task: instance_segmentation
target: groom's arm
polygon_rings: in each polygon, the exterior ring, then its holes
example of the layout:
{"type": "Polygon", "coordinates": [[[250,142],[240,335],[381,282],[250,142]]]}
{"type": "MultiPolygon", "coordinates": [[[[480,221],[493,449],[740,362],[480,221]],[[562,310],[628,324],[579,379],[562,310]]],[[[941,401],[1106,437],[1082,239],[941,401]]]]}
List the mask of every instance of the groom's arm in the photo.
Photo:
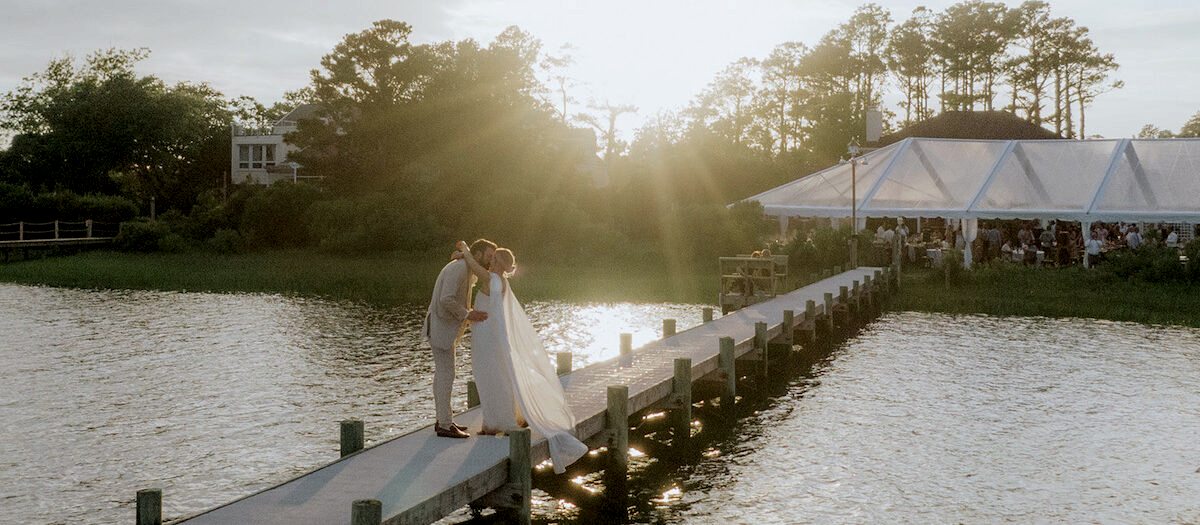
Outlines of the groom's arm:
{"type": "Polygon", "coordinates": [[[461,301],[459,297],[466,297],[469,292],[469,282],[465,264],[457,265],[452,266],[446,277],[457,285],[453,287],[443,287],[438,303],[444,315],[462,322],[466,320],[469,312],[466,304],[461,301]]]}

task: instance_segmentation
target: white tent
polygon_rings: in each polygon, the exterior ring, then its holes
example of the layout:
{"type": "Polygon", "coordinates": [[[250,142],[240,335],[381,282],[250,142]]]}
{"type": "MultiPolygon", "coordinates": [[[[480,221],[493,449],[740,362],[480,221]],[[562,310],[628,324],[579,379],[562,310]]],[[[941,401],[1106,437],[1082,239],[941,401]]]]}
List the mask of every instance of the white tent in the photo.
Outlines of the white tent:
{"type": "MultiPolygon", "coordinates": [[[[909,138],[859,157],[867,164],[857,166],[857,212],[860,217],[936,217],[970,219],[1055,219],[1085,222],[1117,221],[1200,222],[1200,139],[1160,139],[1003,141],[909,138]]],[[[779,217],[849,217],[851,213],[851,165],[843,163],[746,199],[761,202],[767,215],[779,217]]]]}

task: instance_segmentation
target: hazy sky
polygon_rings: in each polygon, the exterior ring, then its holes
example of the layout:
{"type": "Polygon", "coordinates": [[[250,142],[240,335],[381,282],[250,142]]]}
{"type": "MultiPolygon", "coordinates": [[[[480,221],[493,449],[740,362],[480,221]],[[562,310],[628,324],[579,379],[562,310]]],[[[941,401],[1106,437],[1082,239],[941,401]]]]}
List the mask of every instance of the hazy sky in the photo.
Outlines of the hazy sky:
{"type": "MultiPolygon", "coordinates": [[[[764,57],[776,44],[791,40],[813,44],[826,32],[847,18],[861,2],[794,0],[589,1],[411,0],[321,2],[297,0],[214,1],[180,0],[71,1],[65,0],[0,0],[0,91],[9,91],[25,76],[42,69],[49,59],[68,53],[79,56],[102,47],[149,47],[153,54],[140,69],[168,80],[206,81],[229,96],[246,94],[267,102],[278,100],[283,92],[306,85],[309,71],[345,34],[365,29],[374,19],[391,18],[410,22],[417,42],[472,38],[487,43],[507,25],[518,25],[542,40],[548,50],[569,42],[576,47],[573,74],[581,83],[577,96],[637,105],[641,111],[622,123],[628,130],[659,110],[681,108],[724,66],[742,56],[764,57]]],[[[1200,3],[1189,1],[1052,0],[1054,16],[1068,16],[1089,27],[1100,50],[1114,53],[1122,67],[1117,74],[1127,87],[1099,98],[1088,112],[1088,132],[1116,138],[1133,135],[1145,122],[1174,130],[1200,109],[1200,3]]],[[[940,10],[954,1],[877,1],[903,21],[917,4],[940,10]]]]}

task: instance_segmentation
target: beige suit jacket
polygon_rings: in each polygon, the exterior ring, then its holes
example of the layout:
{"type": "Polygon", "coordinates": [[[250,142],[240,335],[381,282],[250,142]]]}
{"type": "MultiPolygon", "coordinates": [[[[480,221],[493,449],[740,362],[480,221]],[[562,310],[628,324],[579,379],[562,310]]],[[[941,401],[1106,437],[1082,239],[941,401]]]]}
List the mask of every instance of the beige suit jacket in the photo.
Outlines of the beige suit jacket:
{"type": "Polygon", "coordinates": [[[462,259],[450,262],[441,270],[435,283],[422,332],[433,348],[449,349],[454,347],[466,328],[466,318],[470,308],[470,291],[476,279],[462,259]]]}

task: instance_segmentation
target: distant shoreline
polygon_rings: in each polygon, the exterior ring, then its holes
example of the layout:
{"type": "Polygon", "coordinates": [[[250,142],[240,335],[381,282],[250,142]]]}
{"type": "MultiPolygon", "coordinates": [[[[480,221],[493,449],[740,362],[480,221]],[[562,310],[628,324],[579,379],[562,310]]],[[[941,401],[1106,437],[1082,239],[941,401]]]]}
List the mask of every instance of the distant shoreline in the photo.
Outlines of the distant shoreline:
{"type": "MultiPolygon", "coordinates": [[[[0,264],[0,282],[88,289],[122,289],[232,293],[275,293],[371,303],[379,305],[427,304],[433,281],[447,259],[412,253],[337,255],[305,250],[287,250],[224,255],[211,253],[135,254],[101,251],[0,264]]],[[[582,265],[522,259],[518,253],[518,273],[512,282],[522,300],[558,300],[584,302],[650,302],[715,303],[717,291],[716,269],[709,275],[700,269],[671,273],[666,264],[626,263],[614,260],[597,260],[582,265]]]]}

